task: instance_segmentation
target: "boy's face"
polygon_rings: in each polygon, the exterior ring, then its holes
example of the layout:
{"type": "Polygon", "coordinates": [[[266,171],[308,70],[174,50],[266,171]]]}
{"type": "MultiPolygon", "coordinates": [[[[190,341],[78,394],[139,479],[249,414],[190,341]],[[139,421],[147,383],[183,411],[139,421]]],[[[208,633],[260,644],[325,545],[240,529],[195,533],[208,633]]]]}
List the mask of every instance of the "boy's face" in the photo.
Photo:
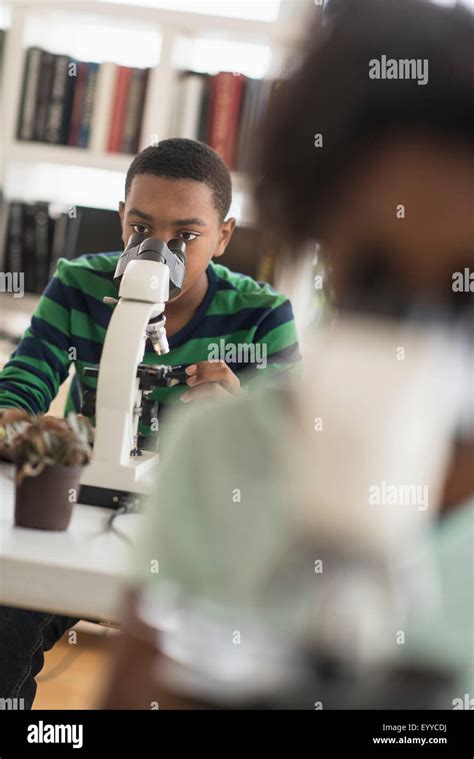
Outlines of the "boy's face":
{"type": "Polygon", "coordinates": [[[213,200],[212,190],[204,183],[192,180],[179,180],[158,176],[142,174],[134,177],[125,203],[121,202],[119,208],[122,227],[122,239],[125,247],[131,234],[137,232],[148,237],[157,237],[166,243],[171,239],[178,237],[186,242],[186,272],[182,291],[178,298],[197,284],[212,258],[221,256],[232,235],[235,225],[235,218],[222,222],[213,200]]]}

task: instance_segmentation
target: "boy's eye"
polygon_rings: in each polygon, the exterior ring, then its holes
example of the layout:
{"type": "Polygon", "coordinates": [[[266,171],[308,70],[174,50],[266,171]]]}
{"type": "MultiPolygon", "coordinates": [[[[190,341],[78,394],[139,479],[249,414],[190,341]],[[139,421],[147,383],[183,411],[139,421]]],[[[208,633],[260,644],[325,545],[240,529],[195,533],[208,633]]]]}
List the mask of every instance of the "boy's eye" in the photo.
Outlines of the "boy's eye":
{"type": "Polygon", "coordinates": [[[149,228],[144,225],[140,224],[134,224],[132,223],[129,225],[133,231],[139,234],[144,235],[145,235],[150,231],[149,228]]]}
{"type": "Polygon", "coordinates": [[[181,232],[177,234],[179,235],[178,236],[186,242],[189,242],[197,238],[198,236],[197,234],[190,232],[181,232]]]}

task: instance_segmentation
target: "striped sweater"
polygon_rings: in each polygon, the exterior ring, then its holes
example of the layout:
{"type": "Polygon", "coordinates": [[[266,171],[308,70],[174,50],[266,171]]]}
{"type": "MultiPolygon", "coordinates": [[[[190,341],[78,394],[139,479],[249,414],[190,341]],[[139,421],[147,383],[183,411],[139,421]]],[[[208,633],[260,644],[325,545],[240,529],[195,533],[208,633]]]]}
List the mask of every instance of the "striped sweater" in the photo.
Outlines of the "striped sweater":
{"type": "MultiPolygon", "coordinates": [[[[83,389],[96,387],[96,379],[84,377],[84,367],[100,363],[105,334],[113,311],[113,305],[103,303],[104,296],[117,297],[117,291],[113,283],[113,276],[120,252],[82,256],[72,261],[60,259],[55,273],[43,294],[19,345],[0,374],[0,407],[19,407],[35,414],[46,413],[60,386],[67,377],[71,364],[75,365],[75,375],[64,412],[80,411],[83,389]]],[[[170,353],[158,357],[148,343],[143,361],[148,364],[189,365],[215,357],[217,349],[244,385],[250,387],[264,377],[286,370],[300,360],[295,324],[290,301],[266,284],[258,283],[250,277],[235,273],[223,266],[211,263],[207,270],[209,285],[205,298],[188,324],[169,338],[170,353]],[[241,349],[247,345],[254,345],[253,354],[260,357],[260,368],[248,362],[253,353],[241,349]],[[261,356],[266,358],[266,367],[262,368],[261,356]]],[[[169,388],[157,388],[151,396],[161,404],[176,404],[185,388],[177,386],[169,388]]]]}

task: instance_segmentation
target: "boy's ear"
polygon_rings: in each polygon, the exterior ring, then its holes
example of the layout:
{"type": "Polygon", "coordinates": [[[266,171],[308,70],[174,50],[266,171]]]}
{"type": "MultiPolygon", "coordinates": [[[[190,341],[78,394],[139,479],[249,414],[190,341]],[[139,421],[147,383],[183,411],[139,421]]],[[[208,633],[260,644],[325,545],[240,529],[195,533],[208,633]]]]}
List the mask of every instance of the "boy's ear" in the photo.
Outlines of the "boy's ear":
{"type": "Polygon", "coordinates": [[[220,233],[219,240],[215,250],[213,254],[213,258],[222,256],[232,236],[236,226],[236,218],[230,218],[222,223],[220,233]]]}
{"type": "Polygon", "coordinates": [[[119,204],[118,211],[121,221],[122,225],[123,224],[125,209],[125,205],[124,201],[120,201],[119,204]]]}

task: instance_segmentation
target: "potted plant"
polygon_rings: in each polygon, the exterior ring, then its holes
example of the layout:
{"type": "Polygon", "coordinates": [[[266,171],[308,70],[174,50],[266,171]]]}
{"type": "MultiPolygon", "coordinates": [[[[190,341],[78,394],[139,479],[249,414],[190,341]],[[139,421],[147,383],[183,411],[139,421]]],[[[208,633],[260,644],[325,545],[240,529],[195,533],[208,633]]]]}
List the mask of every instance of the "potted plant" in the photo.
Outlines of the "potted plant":
{"type": "Polygon", "coordinates": [[[90,425],[82,418],[70,413],[67,419],[57,419],[49,416],[26,417],[18,421],[0,424],[0,459],[15,464],[16,470],[15,525],[24,527],[51,530],[65,530],[70,522],[73,505],[76,501],[83,467],[90,461],[92,450],[91,444],[92,436],[90,425]]]}

